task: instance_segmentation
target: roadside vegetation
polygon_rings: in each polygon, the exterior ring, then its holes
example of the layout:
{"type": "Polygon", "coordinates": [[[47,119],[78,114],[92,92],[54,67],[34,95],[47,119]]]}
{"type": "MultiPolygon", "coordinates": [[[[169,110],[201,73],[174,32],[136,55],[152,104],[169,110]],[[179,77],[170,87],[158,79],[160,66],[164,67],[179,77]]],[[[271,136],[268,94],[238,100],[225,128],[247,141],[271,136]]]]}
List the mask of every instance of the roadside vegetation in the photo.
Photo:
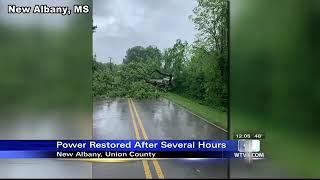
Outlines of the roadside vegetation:
{"type": "Polygon", "coordinates": [[[197,101],[190,98],[187,98],[174,93],[168,92],[169,93],[164,93],[163,96],[168,99],[175,103],[180,105],[197,115],[205,119],[210,122],[215,124],[226,130],[228,126],[227,123],[227,113],[221,111],[211,107],[210,106],[202,105],[201,102],[197,102],[197,101]]]}
{"type": "MultiPolygon", "coordinates": [[[[198,5],[193,9],[193,13],[189,18],[194,24],[198,32],[196,39],[193,43],[189,44],[181,39],[177,39],[174,45],[163,50],[153,45],[145,47],[137,46],[128,49],[122,64],[104,63],[97,62],[95,56],[93,60],[93,80],[92,84],[94,97],[122,97],[145,98],[156,98],[165,93],[169,92],[165,97],[177,97],[172,94],[178,94],[182,97],[194,100],[195,111],[201,112],[202,115],[208,113],[204,118],[213,119],[213,114],[220,116],[219,113],[209,113],[206,109],[198,108],[201,106],[214,108],[225,113],[227,107],[228,91],[227,93],[228,71],[228,18],[228,7],[225,0],[198,0],[198,5]]],[[[219,119],[221,125],[225,127],[226,123],[219,119]]],[[[94,30],[100,27],[93,27],[94,30]]],[[[179,98],[173,98],[178,100],[179,98]]]]}

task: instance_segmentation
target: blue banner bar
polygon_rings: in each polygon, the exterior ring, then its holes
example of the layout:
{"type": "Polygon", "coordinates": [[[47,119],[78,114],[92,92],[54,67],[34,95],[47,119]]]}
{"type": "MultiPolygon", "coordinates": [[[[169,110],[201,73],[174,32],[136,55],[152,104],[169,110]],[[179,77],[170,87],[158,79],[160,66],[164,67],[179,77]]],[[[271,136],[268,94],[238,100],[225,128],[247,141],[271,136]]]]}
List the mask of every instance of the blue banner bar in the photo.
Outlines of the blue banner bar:
{"type": "Polygon", "coordinates": [[[238,151],[238,140],[0,140],[0,151],[145,151],[155,151],[159,152],[164,151],[233,151],[231,152],[238,151]]]}
{"type": "Polygon", "coordinates": [[[242,151],[239,152],[239,140],[0,140],[0,158],[82,158],[159,158],[216,158],[220,159],[231,158],[245,158],[251,156],[255,158],[264,158],[264,153],[255,153],[249,154],[242,151]]]}

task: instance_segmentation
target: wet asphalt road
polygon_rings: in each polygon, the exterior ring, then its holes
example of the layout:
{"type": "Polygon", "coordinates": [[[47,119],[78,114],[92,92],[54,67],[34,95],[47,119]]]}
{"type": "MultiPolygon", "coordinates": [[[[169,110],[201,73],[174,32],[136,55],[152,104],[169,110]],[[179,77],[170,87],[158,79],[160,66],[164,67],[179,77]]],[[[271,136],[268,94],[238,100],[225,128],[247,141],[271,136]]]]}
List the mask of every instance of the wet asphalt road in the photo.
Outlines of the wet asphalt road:
{"type": "MultiPolygon", "coordinates": [[[[0,134],[1,139],[91,139],[93,134],[94,139],[136,139],[127,99],[115,99],[111,100],[98,101],[94,103],[94,115],[92,124],[91,113],[86,114],[80,113],[71,116],[67,116],[59,113],[39,115],[27,114],[18,114],[13,117],[9,116],[1,119],[0,134]]],[[[146,178],[142,161],[134,161],[118,163],[93,163],[90,161],[72,161],[52,159],[0,159],[0,178],[93,178],[146,178]]],[[[142,122],[149,139],[226,139],[226,133],[220,130],[191,114],[183,108],[172,103],[164,99],[160,100],[134,100],[134,104],[142,122]]],[[[159,160],[158,163],[165,178],[227,178],[227,163],[221,160],[212,160],[208,161],[200,160],[159,160]]],[[[251,164],[246,163],[242,160],[232,160],[230,166],[230,178],[292,178],[303,177],[296,174],[289,173],[282,167],[275,165],[270,158],[262,161],[256,161],[251,164]]],[[[153,178],[159,177],[155,170],[153,162],[149,160],[148,164],[153,178]]]]}
{"type": "MultiPolygon", "coordinates": [[[[203,120],[187,111],[183,108],[165,99],[151,100],[137,100],[133,99],[132,109],[133,115],[136,110],[145,132],[148,139],[227,139],[227,133],[203,120]]],[[[93,139],[136,139],[133,120],[130,111],[128,99],[122,98],[118,98],[94,102],[93,111],[93,139]]],[[[149,167],[152,178],[157,178],[161,177],[168,178],[227,178],[227,162],[224,160],[205,160],[174,159],[170,160],[158,160],[157,163],[150,161],[145,162],[149,167]]],[[[109,163],[101,162],[92,164],[92,178],[146,178],[145,168],[146,164],[140,161],[116,162],[109,163]]],[[[142,140],[144,137],[141,127],[139,131],[142,140]]],[[[136,126],[140,127],[139,122],[136,126]]]]}

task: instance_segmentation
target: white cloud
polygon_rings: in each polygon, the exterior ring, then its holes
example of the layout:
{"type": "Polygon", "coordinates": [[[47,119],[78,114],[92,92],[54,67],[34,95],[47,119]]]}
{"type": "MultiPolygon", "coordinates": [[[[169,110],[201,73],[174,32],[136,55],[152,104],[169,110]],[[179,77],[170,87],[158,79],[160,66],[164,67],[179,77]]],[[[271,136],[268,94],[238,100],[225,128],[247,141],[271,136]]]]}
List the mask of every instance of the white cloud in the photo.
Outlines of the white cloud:
{"type": "Polygon", "coordinates": [[[145,46],[154,45],[161,49],[172,46],[176,39],[186,40],[191,43],[195,36],[194,26],[188,18],[188,16],[192,14],[192,10],[196,5],[196,0],[168,0],[164,1],[146,0],[96,0],[92,2],[94,7],[93,16],[94,24],[98,26],[98,28],[93,38],[94,51],[96,54],[98,60],[103,61],[108,57],[112,57],[117,63],[121,63],[127,49],[134,46],[139,45],[145,46]]]}

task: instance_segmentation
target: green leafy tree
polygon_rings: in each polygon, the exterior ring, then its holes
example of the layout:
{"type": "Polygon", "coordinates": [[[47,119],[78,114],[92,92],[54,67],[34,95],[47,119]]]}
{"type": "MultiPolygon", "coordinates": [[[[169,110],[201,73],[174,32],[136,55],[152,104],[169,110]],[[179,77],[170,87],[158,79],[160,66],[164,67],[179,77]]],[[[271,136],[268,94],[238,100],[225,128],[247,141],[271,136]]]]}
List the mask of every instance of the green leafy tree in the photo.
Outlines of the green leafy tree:
{"type": "Polygon", "coordinates": [[[105,64],[94,62],[94,80],[93,84],[95,91],[95,95],[125,97],[145,98],[158,97],[160,89],[158,84],[153,82],[157,82],[165,77],[169,79],[170,90],[176,91],[180,94],[192,98],[201,103],[225,110],[227,105],[228,60],[227,62],[228,54],[228,7],[225,0],[198,0],[198,5],[193,9],[194,14],[191,18],[199,32],[196,41],[190,45],[185,41],[178,39],[172,47],[168,47],[162,53],[156,46],[136,46],[128,49],[121,65],[113,65],[111,69],[105,64]]]}
{"type": "Polygon", "coordinates": [[[214,49],[217,53],[222,54],[227,50],[228,44],[228,6],[226,0],[198,0],[198,6],[193,9],[194,15],[190,16],[195,25],[196,29],[199,31],[198,36],[199,41],[204,43],[209,49],[214,49]]]}
{"type": "Polygon", "coordinates": [[[169,78],[175,78],[177,83],[181,80],[182,70],[183,72],[185,61],[186,63],[186,49],[188,45],[186,41],[184,42],[183,42],[179,39],[177,39],[176,42],[172,48],[169,48],[165,49],[163,56],[163,73],[171,77],[169,78]]]}
{"type": "Polygon", "coordinates": [[[123,63],[126,64],[133,62],[147,62],[152,61],[157,62],[157,63],[160,67],[161,52],[157,47],[153,46],[149,46],[145,48],[141,46],[137,46],[130,48],[126,51],[126,55],[124,59],[123,58],[123,63]]]}

